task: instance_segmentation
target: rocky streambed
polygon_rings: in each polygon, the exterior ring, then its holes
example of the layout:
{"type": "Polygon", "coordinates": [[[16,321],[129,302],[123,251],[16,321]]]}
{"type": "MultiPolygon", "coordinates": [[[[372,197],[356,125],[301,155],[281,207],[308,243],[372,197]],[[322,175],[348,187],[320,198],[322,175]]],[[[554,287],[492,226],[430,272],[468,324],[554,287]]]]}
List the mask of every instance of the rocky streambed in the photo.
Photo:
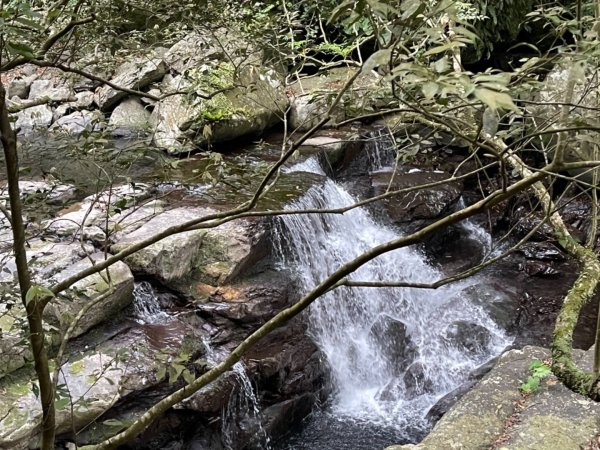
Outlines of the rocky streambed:
{"type": "MultiPolygon", "coordinates": [[[[94,442],[112,433],[155,400],[185,383],[185,376],[198,375],[209,368],[253,330],[299,297],[299,284],[292,267],[283,271],[273,250],[274,218],[238,219],[215,228],[184,232],[144,249],[105,272],[82,280],[47,309],[46,315],[51,349],[59,334],[91,297],[106,292],[105,300],[90,309],[76,329],[62,370],[59,417],[61,440],[80,444],[94,442]],[[165,365],[179,368],[164,374],[165,365]]],[[[248,198],[255,180],[240,174],[275,158],[278,151],[276,132],[266,144],[224,156],[221,168],[231,175],[228,186],[197,181],[199,171],[216,171],[210,158],[200,156],[175,162],[173,181],[155,178],[156,168],[146,167],[129,182],[86,197],[88,187],[35,178],[21,182],[28,209],[29,257],[36,280],[59,281],[80,269],[162,230],[190,219],[223,210],[248,198]]],[[[281,440],[333,392],[327,358],[307,332],[307,316],[302,316],[271,335],[245,357],[242,365],[176,407],[133,443],[129,448],[235,448],[266,447],[266,435],[274,448],[318,448],[319,441],[308,447],[281,440]]],[[[574,276],[575,266],[551,242],[551,236],[543,235],[492,269],[487,269],[476,284],[467,287],[460,296],[480,306],[517,346],[547,343],[558,302],[574,276]]],[[[25,448],[35,441],[40,411],[32,387],[31,359],[23,333],[23,312],[15,298],[14,267],[10,257],[8,224],[4,221],[2,233],[4,245],[2,344],[2,422],[0,426],[3,448],[25,448]]],[[[362,168],[370,158],[385,158],[385,138],[359,129],[322,133],[302,148],[300,160],[317,157],[325,161],[330,173],[361,197],[382,193],[382,186],[404,187],[444,179],[452,168],[435,165],[438,150],[399,169],[401,176],[394,179],[386,169],[373,172],[362,168]]],[[[503,210],[450,229],[421,245],[432,266],[448,273],[478,262],[493,249],[491,233],[516,219],[503,210]]],[[[464,182],[425,189],[371,207],[370,214],[397,230],[407,230],[450,212],[471,195],[475,181],[468,178],[464,182]]],[[[327,182],[323,174],[298,170],[284,173],[278,187],[261,200],[260,209],[279,210],[303,197],[311,189],[327,182]]],[[[417,395],[427,395],[433,388],[425,373],[408,368],[415,353],[405,326],[391,323],[381,328],[382,338],[396,341],[395,361],[416,377],[417,395]]],[[[479,325],[457,322],[445,340],[474,355],[491,344],[489,331],[479,325]]],[[[577,344],[583,347],[590,344],[593,310],[584,316],[577,344]]],[[[435,408],[430,418],[438,417],[449,405],[448,401],[435,408]]],[[[424,431],[410,431],[400,439],[418,439],[424,431]]],[[[479,371],[464,379],[463,390],[477,378],[479,371]]],[[[393,433],[381,445],[397,442],[399,435],[393,433]]]]}
{"type": "MultiPolygon", "coordinates": [[[[270,316],[298,298],[295,273],[281,269],[273,253],[273,219],[267,218],[240,219],[212,229],[184,232],[140,251],[105,273],[84,279],[46,310],[50,342],[94,294],[113,291],[86,314],[74,333],[60,383],[67,388],[59,417],[61,439],[81,444],[98,441],[161,396],[184,383],[183,372],[200,375],[270,316]],[[140,306],[155,298],[155,310],[140,315],[140,306]],[[179,374],[160,372],[165,363],[182,368],[179,374]],[[140,283],[149,283],[150,294],[140,293],[140,283]]],[[[231,177],[240,189],[185,181],[193,179],[199,168],[211,170],[205,157],[177,161],[178,179],[168,182],[151,178],[153,170],[145,169],[137,181],[82,198],[88,188],[37,179],[22,182],[24,197],[30,199],[29,255],[36,280],[62,280],[78,269],[164,229],[193,218],[218,211],[245,199],[252,191],[251,179],[231,177]],[[48,203],[47,216],[40,220],[39,206],[48,203]]],[[[243,387],[241,375],[234,370],[178,406],[132,444],[132,448],[186,448],[193,443],[201,448],[264,446],[263,432],[275,447],[289,445],[276,441],[298,425],[331,390],[326,357],[306,333],[306,317],[299,318],[270,336],[245,358],[242,368],[262,413],[252,416],[252,406],[238,407],[238,416],[225,417],[222,413],[236,408],[230,404],[243,387]]],[[[471,286],[463,293],[484,308],[496,324],[515,338],[516,345],[546,343],[562,291],[568,289],[575,267],[549,240],[547,235],[502,262],[501,269],[488,269],[479,285],[471,286]],[[539,271],[527,269],[536,263],[547,269],[539,271]]],[[[14,298],[15,287],[9,249],[9,229],[4,222],[5,255],[2,285],[6,301],[2,324],[2,387],[3,396],[2,447],[23,448],[35,441],[40,410],[31,386],[30,355],[23,337],[23,313],[14,298]]],[[[377,195],[391,180],[385,171],[370,172],[360,169],[384,141],[359,130],[323,133],[302,148],[303,159],[313,154],[328,161],[331,172],[359,195],[377,195]]],[[[373,206],[371,214],[399,230],[423,224],[460,206],[460,198],[468,198],[472,179],[463,184],[443,185],[373,206]]],[[[432,263],[447,273],[480,260],[491,249],[491,239],[458,226],[422,244],[432,263]]],[[[298,171],[284,174],[280,186],[261,201],[263,209],[280,209],[326,181],[324,175],[298,171]]],[[[233,175],[277,156],[276,134],[272,143],[225,157],[224,164],[233,175]]],[[[406,174],[392,181],[407,187],[442,178],[448,173],[435,166],[435,150],[429,158],[399,169],[406,174]]],[[[489,333],[467,324],[454,330],[456,343],[468,353],[488,344],[489,333]]],[[[583,318],[584,330],[577,341],[582,347],[589,344],[593,320],[592,311],[583,318]]],[[[472,224],[485,231],[484,224],[515,220],[499,214],[478,218],[472,224]]],[[[381,332],[394,334],[400,348],[411,348],[405,331],[392,327],[381,332]]],[[[417,382],[427,391],[424,374],[415,374],[417,382]]],[[[394,356],[410,361],[410,353],[394,356]]]]}

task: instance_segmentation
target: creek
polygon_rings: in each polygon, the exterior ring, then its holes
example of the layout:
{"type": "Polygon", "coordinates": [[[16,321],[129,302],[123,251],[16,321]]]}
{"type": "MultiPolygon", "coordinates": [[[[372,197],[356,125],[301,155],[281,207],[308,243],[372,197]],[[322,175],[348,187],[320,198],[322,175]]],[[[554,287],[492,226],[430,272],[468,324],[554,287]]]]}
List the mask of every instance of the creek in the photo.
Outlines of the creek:
{"type": "MultiPolygon", "coordinates": [[[[196,398],[193,408],[169,412],[181,422],[176,431],[159,431],[161,444],[136,444],[130,448],[306,450],[373,450],[395,444],[421,441],[439,416],[438,403],[449,394],[473,380],[472,376],[514,342],[520,345],[540,342],[540,335],[550,336],[535,319],[542,314],[551,324],[553,311],[523,308],[515,325],[515,310],[490,311],[486,304],[501,298],[506,287],[516,292],[529,291],[533,300],[546,298],[543,288],[557,296],[566,278],[534,284],[510,257],[500,271],[487,270],[476,276],[434,290],[407,288],[337,288],[316,301],[300,318],[320,357],[317,370],[324,383],[311,381],[290,394],[281,393],[272,375],[261,374],[262,357],[268,366],[274,358],[270,352],[244,358],[210,394],[210,399],[196,398]],[[298,413],[295,405],[287,414],[295,418],[274,433],[269,409],[311,393],[317,400],[298,413]],[[531,337],[521,331],[527,319],[533,323],[531,337]],[[172,448],[163,442],[177,443],[172,448]]],[[[114,170],[114,179],[149,183],[160,196],[169,192],[170,208],[182,204],[232,205],[247,198],[252,193],[253,169],[278,157],[279,145],[251,145],[222,156],[228,166],[227,176],[236,182],[236,190],[217,186],[208,190],[200,175],[212,162],[202,153],[188,159],[152,158],[152,149],[144,148],[128,156],[123,143],[106,143],[109,153],[84,151],[80,159],[68,165],[70,153],[41,159],[36,155],[38,143],[28,147],[23,159],[33,175],[58,172],[60,180],[75,184],[79,199],[96,189],[89,171],[79,164],[103,171],[114,170]],[[121,161],[110,156],[121,155],[128,174],[120,174],[121,161]]],[[[264,276],[269,289],[284,280],[292,286],[288,301],[295,301],[344,264],[372,248],[401,236],[406,231],[391,221],[380,207],[359,207],[342,214],[302,214],[282,216],[269,223],[271,254],[240,278],[242,282],[264,276]]],[[[197,351],[199,371],[214,365],[260,323],[246,322],[249,309],[237,316],[236,304],[217,296],[199,304],[190,304],[183,293],[168,289],[151,276],[136,278],[133,304],[115,324],[125,343],[146,338],[153,349],[176,348],[184,334],[204,348],[197,351]]],[[[281,177],[281,192],[274,188],[275,198],[263,200],[266,208],[295,210],[341,208],[367,197],[363,186],[379,174],[390,173],[395,163],[392,141],[376,129],[350,162],[351,168],[345,173],[327,164],[322,151],[306,148],[300,161],[286,167],[281,177]]],[[[374,282],[401,281],[428,283],[445,277],[448,272],[425,250],[426,245],[403,248],[385,254],[362,266],[349,279],[374,282]]],[[[442,257],[469,262],[493,251],[493,238],[477,220],[461,223],[458,242],[441,242],[445,250],[456,247],[464,253],[442,257]],[[464,247],[464,239],[475,244],[464,247]]],[[[170,391],[166,385],[129,398],[108,414],[118,417],[139,413],[154,397],[170,391]]],[[[286,304],[273,304],[269,292],[261,287],[256,291],[266,306],[260,317],[263,322],[286,304]]],[[[285,377],[299,380],[312,369],[294,368],[291,376],[287,371],[291,363],[278,362],[285,377]]],[[[292,347],[305,336],[289,333],[281,339],[292,347]]],[[[431,171],[431,167],[406,168],[397,175],[431,171]]],[[[91,335],[79,347],[84,348],[96,338],[91,335]]],[[[309,349],[300,361],[307,362],[314,349],[309,349]]],[[[461,197],[452,207],[459,208],[465,204],[461,197]]],[[[567,262],[559,266],[567,273],[567,262]]],[[[111,331],[106,339],[117,335],[111,331]]]]}

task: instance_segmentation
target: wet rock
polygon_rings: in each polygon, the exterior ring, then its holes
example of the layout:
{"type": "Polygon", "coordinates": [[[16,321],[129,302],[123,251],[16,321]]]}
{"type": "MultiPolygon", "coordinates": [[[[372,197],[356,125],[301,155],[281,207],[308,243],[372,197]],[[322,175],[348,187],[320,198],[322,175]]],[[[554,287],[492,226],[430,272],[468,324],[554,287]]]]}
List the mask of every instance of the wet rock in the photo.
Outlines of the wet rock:
{"type": "MultiPolygon", "coordinates": [[[[432,431],[419,445],[391,446],[386,450],[446,450],[450,448],[473,450],[494,447],[499,436],[503,435],[502,448],[519,449],[577,450],[588,445],[597,434],[598,428],[596,418],[600,412],[600,405],[567,389],[553,376],[542,382],[540,388],[524,400],[518,388],[529,375],[529,366],[534,358],[543,360],[549,357],[549,351],[538,347],[526,347],[521,350],[513,350],[502,355],[493,369],[472,389],[468,392],[445,414],[432,431]],[[514,404],[523,400],[523,408],[516,418],[514,404]]],[[[576,358],[583,360],[583,367],[589,367],[593,358],[592,352],[575,351],[576,358]]]]}
{"type": "Polygon", "coordinates": [[[461,294],[474,304],[480,307],[503,329],[509,331],[513,330],[517,324],[515,323],[518,317],[519,303],[519,297],[516,293],[496,283],[473,285],[463,290],[461,294]]]}
{"type": "Polygon", "coordinates": [[[411,399],[432,391],[434,386],[433,380],[430,378],[425,366],[420,362],[414,362],[408,369],[404,375],[403,380],[405,387],[405,395],[407,399],[411,399]]]}
{"type": "Polygon", "coordinates": [[[524,237],[533,230],[536,230],[530,238],[536,241],[554,241],[555,239],[553,229],[547,222],[543,214],[539,212],[530,212],[526,207],[518,207],[510,217],[510,225],[518,238],[524,237]]]}
{"type": "Polygon", "coordinates": [[[551,264],[539,261],[526,261],[523,265],[523,269],[526,274],[532,277],[543,277],[541,278],[555,277],[560,275],[560,272],[554,268],[551,264]]]}
{"type": "Polygon", "coordinates": [[[121,102],[114,110],[110,116],[109,125],[112,129],[112,133],[116,135],[127,135],[133,133],[137,133],[149,130],[151,113],[147,110],[139,99],[131,97],[121,102]]]}
{"type": "MultiPolygon", "coordinates": [[[[461,192],[460,184],[453,182],[432,187],[420,189],[394,196],[383,201],[391,220],[396,223],[410,222],[419,219],[434,219],[446,212],[459,199],[461,192]]],[[[380,195],[388,191],[410,188],[425,184],[438,182],[449,178],[450,174],[435,172],[418,172],[409,173],[377,172],[372,175],[372,186],[374,195],[380,195]]]]}
{"type": "Polygon", "coordinates": [[[519,250],[527,259],[557,261],[564,261],[566,258],[564,253],[552,243],[546,242],[528,242],[522,246],[519,250]]]}
{"type": "Polygon", "coordinates": [[[412,361],[416,353],[416,349],[407,331],[406,326],[403,322],[386,314],[380,314],[376,321],[371,327],[369,336],[376,344],[384,349],[384,353],[387,357],[391,365],[400,372],[405,369],[412,361]]]}
{"type": "MultiPolygon", "coordinates": [[[[306,393],[300,396],[292,398],[265,408],[261,413],[261,418],[262,426],[268,436],[272,439],[276,439],[289,433],[289,431],[299,424],[305,417],[309,415],[318,401],[318,397],[313,393],[306,393]]],[[[259,439],[257,439],[257,433],[253,437],[250,441],[247,448],[251,449],[256,448],[263,448],[259,439]]]]}
{"type": "Polygon", "coordinates": [[[446,330],[444,337],[448,345],[461,350],[468,354],[473,355],[482,354],[486,352],[491,340],[491,333],[484,327],[478,324],[465,321],[456,321],[449,325],[446,330]]]}
{"type": "Polygon", "coordinates": [[[202,413],[208,413],[221,414],[225,407],[226,408],[233,391],[238,387],[239,383],[237,375],[229,370],[212,383],[202,388],[191,396],[183,401],[178,407],[191,410],[202,413]]]}
{"type": "Polygon", "coordinates": [[[280,401],[291,397],[308,393],[318,393],[323,386],[323,366],[324,358],[306,333],[306,327],[301,320],[295,320],[266,337],[261,347],[252,349],[247,356],[248,366],[251,371],[256,374],[255,378],[260,388],[268,393],[270,401],[280,401]]]}
{"type": "MultiPolygon", "coordinates": [[[[117,70],[115,75],[110,81],[118,86],[138,90],[142,89],[154,82],[161,80],[168,70],[166,64],[162,59],[158,58],[147,57],[145,58],[139,58],[122,64],[117,70]]],[[[123,91],[114,89],[107,85],[97,89],[95,95],[95,101],[102,111],[110,111],[124,98],[129,95],[123,91]]]]}
{"type": "Polygon", "coordinates": [[[424,242],[425,251],[432,261],[440,265],[443,269],[445,273],[452,274],[459,273],[477,265],[482,261],[491,243],[491,236],[486,232],[484,228],[478,228],[474,225],[457,224],[447,227],[432,236],[424,242]]]}
{"type": "Polygon", "coordinates": [[[246,279],[237,284],[217,287],[206,285],[192,285],[190,290],[186,294],[201,300],[196,306],[197,311],[204,317],[214,318],[220,316],[237,323],[250,324],[261,324],[268,320],[276,313],[288,305],[288,298],[290,291],[290,282],[282,277],[275,276],[246,279]]]}

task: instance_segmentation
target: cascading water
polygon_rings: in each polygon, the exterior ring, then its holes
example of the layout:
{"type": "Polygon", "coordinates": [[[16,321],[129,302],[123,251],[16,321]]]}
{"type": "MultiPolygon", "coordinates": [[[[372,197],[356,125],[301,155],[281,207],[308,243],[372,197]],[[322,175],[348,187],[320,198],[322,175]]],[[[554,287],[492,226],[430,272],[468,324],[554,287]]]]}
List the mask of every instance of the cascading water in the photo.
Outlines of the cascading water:
{"type": "MultiPolygon", "coordinates": [[[[254,448],[262,450],[272,450],[270,438],[262,425],[262,417],[260,403],[248,374],[242,362],[240,361],[233,365],[233,372],[238,383],[238,388],[231,395],[226,409],[223,410],[221,432],[223,444],[226,450],[236,450],[236,436],[241,432],[247,431],[243,429],[244,422],[251,427],[257,427],[250,433],[254,435],[254,448]]],[[[209,339],[203,338],[201,343],[205,349],[205,355],[207,362],[211,365],[217,365],[226,355],[217,353],[210,343],[209,339]]]]}
{"type": "Polygon", "coordinates": [[[134,316],[136,321],[141,324],[157,324],[167,322],[170,316],[162,310],[158,294],[152,285],[152,284],[146,281],[145,281],[135,283],[133,293],[133,300],[134,316]]]}
{"type": "Polygon", "coordinates": [[[227,450],[236,450],[234,437],[237,433],[249,431],[253,438],[254,443],[253,448],[263,450],[272,450],[270,438],[262,425],[262,417],[260,404],[251,381],[243,364],[240,361],[233,366],[233,372],[236,376],[239,386],[236,392],[232,393],[227,408],[223,413],[222,424],[222,430],[223,442],[227,450]]]}
{"type": "MultiPolygon", "coordinates": [[[[472,281],[464,281],[433,290],[406,288],[337,288],[313,303],[308,311],[309,333],[327,358],[333,390],[329,408],[308,426],[303,436],[292,440],[288,449],[377,449],[395,443],[414,441],[431,427],[425,414],[440,398],[460,385],[473,370],[508,346],[509,340],[482,309],[470,303],[461,293],[472,281]],[[479,333],[482,338],[463,345],[460,338],[461,332],[468,340],[479,333]]],[[[342,265],[377,245],[390,241],[399,235],[395,230],[376,223],[365,208],[356,208],[342,215],[330,214],[290,215],[281,217],[276,235],[276,246],[282,266],[295,270],[304,291],[308,291],[342,265]]],[[[430,282],[444,277],[428,265],[422,254],[414,248],[402,248],[385,254],[364,265],[349,278],[356,280],[430,282]]],[[[329,178],[322,186],[313,187],[299,200],[287,206],[292,210],[315,208],[339,208],[355,203],[356,199],[329,178]]],[[[315,159],[294,166],[291,170],[323,173],[315,159]]],[[[373,159],[375,169],[383,162],[379,157],[373,159]]]]}
{"type": "MultiPolygon", "coordinates": [[[[476,241],[480,244],[483,250],[485,255],[492,253],[493,247],[492,237],[488,231],[484,228],[476,223],[470,218],[465,220],[460,223],[464,230],[476,241]]],[[[458,202],[457,209],[464,209],[466,206],[465,200],[461,197],[458,202]]]]}

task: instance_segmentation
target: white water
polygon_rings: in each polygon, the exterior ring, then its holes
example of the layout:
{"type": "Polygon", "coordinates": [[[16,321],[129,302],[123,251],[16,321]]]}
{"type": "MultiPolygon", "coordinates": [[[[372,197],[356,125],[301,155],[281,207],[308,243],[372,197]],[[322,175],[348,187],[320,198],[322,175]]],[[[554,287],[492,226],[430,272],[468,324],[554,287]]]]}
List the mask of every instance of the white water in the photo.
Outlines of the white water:
{"type": "MultiPolygon", "coordinates": [[[[466,219],[459,223],[467,233],[477,242],[481,245],[484,252],[484,256],[491,254],[493,250],[493,243],[491,234],[483,227],[475,222],[470,218],[466,219]]],[[[466,205],[463,198],[461,197],[458,202],[457,207],[458,209],[462,209],[466,207],[466,205]]]]}
{"type": "MultiPolygon", "coordinates": [[[[474,280],[454,284],[435,290],[425,290],[402,288],[338,288],[319,299],[308,309],[309,333],[327,358],[334,392],[329,411],[336,419],[351,422],[353,427],[382,427],[397,429],[397,435],[411,439],[407,430],[426,430],[430,425],[424,417],[437,400],[460,385],[472,370],[498,354],[511,341],[482,310],[468,302],[460,293],[474,280]],[[489,330],[491,337],[489,343],[471,353],[451,343],[446,334],[458,320],[479,325],[489,330]],[[406,368],[397,358],[398,350],[404,343],[381,327],[373,326],[382,320],[402,322],[415,348],[413,372],[420,367],[422,373],[416,377],[416,389],[406,368]]],[[[390,241],[398,236],[396,231],[376,223],[365,208],[356,208],[344,214],[294,215],[281,217],[276,235],[276,246],[282,266],[295,270],[303,291],[307,292],[342,265],[377,245],[390,241]]],[[[443,276],[428,265],[422,254],[413,248],[404,248],[382,255],[362,267],[349,278],[364,281],[395,281],[430,282],[443,276]]],[[[352,204],[357,200],[333,181],[327,180],[323,186],[313,187],[299,200],[289,205],[288,209],[337,208],[352,204]]],[[[291,170],[323,173],[315,159],[310,159],[295,166],[291,170]]],[[[377,155],[371,159],[373,170],[388,162],[377,148],[377,155]]]]}
{"type": "Polygon", "coordinates": [[[227,409],[223,415],[223,434],[225,446],[228,450],[235,450],[231,438],[232,431],[227,428],[233,424],[240,426],[240,419],[243,418],[249,422],[250,426],[257,425],[257,429],[254,437],[257,441],[254,447],[263,450],[272,450],[270,439],[262,425],[262,415],[259,400],[256,395],[253,385],[242,362],[238,362],[233,366],[233,370],[239,383],[239,388],[231,397],[227,409]]]}
{"type": "MultiPolygon", "coordinates": [[[[222,413],[222,421],[221,434],[224,447],[228,450],[235,450],[236,440],[235,442],[236,435],[240,430],[244,421],[252,426],[252,424],[256,425],[258,429],[254,436],[257,441],[255,448],[263,450],[272,450],[270,438],[262,426],[262,421],[261,406],[253,385],[242,362],[240,361],[233,365],[233,371],[238,382],[238,388],[231,395],[227,406],[222,413]]],[[[206,351],[205,358],[210,365],[215,365],[221,362],[227,354],[218,354],[207,339],[203,337],[202,344],[206,351]]]]}
{"type": "Polygon", "coordinates": [[[153,286],[148,281],[144,281],[140,282],[136,282],[134,286],[133,297],[134,316],[136,321],[141,324],[159,324],[167,322],[169,319],[169,315],[162,310],[161,307],[158,295],[153,286]]]}

